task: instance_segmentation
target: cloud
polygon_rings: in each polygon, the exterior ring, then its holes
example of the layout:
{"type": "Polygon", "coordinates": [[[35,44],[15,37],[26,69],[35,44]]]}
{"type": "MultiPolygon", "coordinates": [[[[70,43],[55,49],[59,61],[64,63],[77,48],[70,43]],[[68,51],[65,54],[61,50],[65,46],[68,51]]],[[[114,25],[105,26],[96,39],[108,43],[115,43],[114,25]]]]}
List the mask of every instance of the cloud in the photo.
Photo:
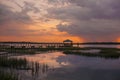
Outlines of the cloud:
{"type": "Polygon", "coordinates": [[[33,30],[29,29],[30,25],[35,26],[34,24],[36,23],[40,23],[39,24],[52,22],[54,22],[49,24],[54,24],[54,23],[56,20],[58,24],[55,29],[56,29],[60,32],[66,32],[71,35],[74,36],[76,36],[84,38],[88,41],[112,41],[117,38],[120,37],[119,35],[120,33],[120,8],[120,0],[28,0],[23,0],[19,1],[15,0],[7,0],[3,1],[0,1],[5,3],[0,3],[0,29],[0,35],[10,35],[16,35],[14,36],[21,35],[40,35],[40,36],[49,34],[50,35],[55,35],[54,33],[54,29],[53,31],[51,30],[42,31],[42,29],[44,29],[42,25],[41,24],[39,30],[33,30]]]}
{"type": "Polygon", "coordinates": [[[120,5],[117,3],[120,3],[120,1],[118,0],[103,0],[105,1],[101,0],[89,0],[91,1],[85,0],[70,0],[68,6],[50,8],[49,7],[48,11],[50,15],[51,13],[52,17],[60,19],[58,18],[62,17],[60,18],[72,19],[76,18],[77,19],[88,19],[86,20],[91,19],[113,19],[111,20],[116,19],[120,20],[120,13],[119,15],[120,9],[120,5]]]}
{"type": "Polygon", "coordinates": [[[20,6],[19,4],[19,6],[21,9],[21,11],[15,11],[11,10],[14,8],[9,6],[8,6],[4,4],[0,4],[0,26],[1,24],[0,29],[0,36],[31,36],[35,35],[33,36],[38,35],[36,36],[41,35],[43,34],[40,33],[38,33],[42,31],[38,30],[33,30],[29,29],[30,25],[34,24],[35,23],[33,19],[32,19],[30,15],[28,15],[28,12],[32,11],[36,13],[40,12],[39,11],[38,9],[34,7],[34,4],[26,2],[24,2],[24,6],[20,6]]]}
{"type": "Polygon", "coordinates": [[[100,20],[96,21],[83,21],[70,24],[66,25],[68,24],[61,24],[57,25],[57,29],[62,32],[66,32],[70,34],[75,36],[79,36],[85,38],[86,41],[114,41],[118,36],[119,38],[120,30],[120,26],[119,22],[107,20],[106,21],[104,20],[100,20]]]}
{"type": "Polygon", "coordinates": [[[41,15],[44,15],[44,12],[41,12],[45,10],[43,9],[45,8],[41,7],[44,3],[39,3],[42,1],[40,1],[36,3],[36,1],[30,0],[31,1],[23,0],[22,1],[8,0],[10,1],[5,0],[4,4],[2,0],[2,3],[0,3],[0,26],[1,24],[0,29],[0,36],[14,36],[18,37],[19,35],[19,37],[26,36],[41,36],[56,35],[50,32],[52,31],[50,29],[48,30],[45,28],[44,27],[41,23],[42,23],[42,21],[46,22],[50,20],[41,15]],[[14,5],[11,5],[11,1],[12,1],[12,4],[14,5]],[[38,23],[39,21],[39,26],[37,25],[38,23]],[[42,5],[37,5],[40,4],[42,5]]]}
{"type": "Polygon", "coordinates": [[[68,4],[66,6],[56,7],[52,8],[54,7],[48,9],[48,13],[52,15],[49,16],[48,14],[48,17],[56,19],[61,20],[61,22],[60,24],[56,26],[58,30],[62,32],[63,31],[69,33],[71,35],[73,35],[85,38],[88,41],[114,41],[118,36],[119,38],[120,30],[120,11],[120,0],[66,0],[68,1],[63,0],[68,4]],[[66,23],[68,24],[63,24],[66,23]]]}
{"type": "Polygon", "coordinates": [[[89,15],[90,13],[92,15],[91,18],[102,19],[120,19],[120,13],[119,15],[120,10],[120,6],[119,3],[120,5],[120,0],[83,0],[85,1],[81,0],[74,0],[76,1],[70,0],[70,2],[76,4],[78,6],[85,7],[89,9],[91,11],[87,14],[89,15]]]}
{"type": "Polygon", "coordinates": [[[0,29],[0,36],[9,36],[7,35],[12,36],[14,36],[12,35],[17,36],[26,33],[22,30],[26,30],[28,27],[24,26],[27,24],[29,27],[29,24],[31,24],[33,22],[29,15],[28,16],[27,12],[24,11],[24,10],[20,12],[14,12],[10,9],[12,8],[3,4],[0,4],[0,26],[1,24],[0,29]]]}
{"type": "Polygon", "coordinates": [[[0,5],[0,15],[1,19],[0,17],[0,23],[2,23],[3,21],[3,23],[11,21],[20,22],[24,23],[28,23],[32,22],[32,20],[28,14],[27,15],[27,10],[25,9],[24,11],[24,9],[20,12],[14,12],[10,9],[12,8],[5,5],[1,4],[0,5]]]}

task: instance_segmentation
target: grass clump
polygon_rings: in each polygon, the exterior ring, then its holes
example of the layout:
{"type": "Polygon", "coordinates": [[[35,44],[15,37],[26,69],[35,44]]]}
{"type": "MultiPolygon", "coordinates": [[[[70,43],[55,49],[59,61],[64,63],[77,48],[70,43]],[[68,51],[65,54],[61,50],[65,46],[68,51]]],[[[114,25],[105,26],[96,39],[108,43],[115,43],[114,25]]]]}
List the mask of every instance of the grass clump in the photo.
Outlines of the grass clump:
{"type": "Polygon", "coordinates": [[[79,52],[75,52],[71,50],[64,51],[63,53],[68,54],[72,54],[84,56],[93,57],[97,57],[110,58],[119,58],[120,56],[120,50],[116,48],[102,48],[100,52],[98,53],[85,53],[78,51],[79,52]]]}
{"type": "Polygon", "coordinates": [[[12,74],[5,72],[1,70],[0,71],[0,80],[18,80],[18,77],[17,77],[12,74]]]}
{"type": "Polygon", "coordinates": [[[6,67],[15,68],[22,67],[27,65],[27,60],[26,59],[22,59],[10,58],[3,56],[1,56],[0,59],[0,67],[6,67]]]}
{"type": "Polygon", "coordinates": [[[26,68],[27,66],[27,61],[28,60],[24,59],[10,58],[6,56],[0,56],[0,80],[19,80],[18,77],[18,75],[16,75],[10,72],[7,72],[6,69],[15,69],[26,68]],[[3,70],[2,71],[2,69],[3,69],[3,70]]]}

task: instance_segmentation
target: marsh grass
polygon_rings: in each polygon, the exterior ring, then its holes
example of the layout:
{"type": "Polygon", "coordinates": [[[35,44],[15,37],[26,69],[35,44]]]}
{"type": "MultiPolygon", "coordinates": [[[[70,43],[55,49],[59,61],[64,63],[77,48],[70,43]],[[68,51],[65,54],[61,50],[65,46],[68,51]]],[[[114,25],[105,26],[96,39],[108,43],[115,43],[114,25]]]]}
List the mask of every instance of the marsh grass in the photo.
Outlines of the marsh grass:
{"type": "Polygon", "coordinates": [[[13,70],[11,74],[11,72],[7,72],[6,69],[10,69],[11,70],[15,69],[19,69],[23,68],[24,69],[28,68],[28,64],[27,66],[28,63],[26,59],[20,59],[14,58],[10,58],[6,56],[0,56],[0,80],[19,80],[18,77],[18,75],[15,75],[13,70]]]}
{"type": "MultiPolygon", "coordinates": [[[[110,58],[119,58],[120,56],[120,52],[119,54],[120,49],[114,48],[99,48],[101,51],[98,53],[91,53],[87,52],[89,53],[76,52],[75,52],[71,50],[64,51],[63,53],[68,54],[72,54],[84,56],[93,57],[97,57],[110,58]]],[[[98,49],[98,48],[97,47],[97,49],[98,49]]]]}
{"type": "Polygon", "coordinates": [[[0,71],[0,80],[18,80],[18,77],[14,75],[1,70],[0,71]]]}
{"type": "Polygon", "coordinates": [[[9,58],[5,56],[1,56],[3,57],[0,57],[0,67],[7,67],[14,68],[26,66],[27,62],[27,60],[25,59],[19,59],[13,58],[9,58]]]}

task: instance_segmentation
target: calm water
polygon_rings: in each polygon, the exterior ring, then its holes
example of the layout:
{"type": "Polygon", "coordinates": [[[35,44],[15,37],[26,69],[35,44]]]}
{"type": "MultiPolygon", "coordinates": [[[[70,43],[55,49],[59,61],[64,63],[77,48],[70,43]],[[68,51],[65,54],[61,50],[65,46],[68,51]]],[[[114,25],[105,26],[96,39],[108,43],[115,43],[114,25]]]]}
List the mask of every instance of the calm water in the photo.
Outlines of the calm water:
{"type": "MultiPolygon", "coordinates": [[[[40,54],[31,55],[17,56],[17,58],[25,58],[30,62],[32,62],[31,66],[35,68],[34,69],[28,70],[19,70],[15,71],[19,76],[22,80],[120,80],[120,59],[107,59],[95,57],[85,57],[77,55],[66,55],[62,53],[64,52],[39,52],[40,54]]],[[[15,55],[14,57],[16,57],[15,55]]]]}
{"type": "MultiPolygon", "coordinates": [[[[111,45],[113,44],[107,45],[102,45],[98,44],[100,45],[81,45],[78,47],[83,47],[81,48],[86,47],[97,47],[110,48],[120,48],[120,45],[111,45]]],[[[78,45],[73,45],[76,46],[78,45]]]]}

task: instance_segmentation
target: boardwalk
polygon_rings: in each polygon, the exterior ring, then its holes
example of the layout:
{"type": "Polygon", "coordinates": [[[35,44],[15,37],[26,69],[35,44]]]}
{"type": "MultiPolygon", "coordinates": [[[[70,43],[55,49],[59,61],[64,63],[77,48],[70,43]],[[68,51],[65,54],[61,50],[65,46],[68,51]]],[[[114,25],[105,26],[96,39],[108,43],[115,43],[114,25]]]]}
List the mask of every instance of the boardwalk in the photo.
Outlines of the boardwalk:
{"type": "MultiPolygon", "coordinates": [[[[52,47],[57,48],[62,47],[66,47],[65,44],[67,43],[60,42],[62,43],[57,42],[59,43],[55,42],[57,43],[52,42],[54,43],[50,42],[52,43],[47,43],[46,41],[46,43],[32,42],[0,42],[0,47],[4,48],[2,47],[7,48],[43,48],[52,47]]],[[[95,43],[72,43],[69,45],[79,47],[82,45],[112,45],[110,44],[120,45],[120,43],[107,42],[97,43],[93,42],[95,43]]]]}
{"type": "MultiPolygon", "coordinates": [[[[53,47],[57,48],[61,47],[65,47],[65,43],[46,43],[32,42],[0,42],[0,46],[6,48],[13,48],[11,47],[18,48],[40,48],[53,47]]],[[[72,43],[71,45],[75,44],[79,44],[77,43],[72,43]]]]}

